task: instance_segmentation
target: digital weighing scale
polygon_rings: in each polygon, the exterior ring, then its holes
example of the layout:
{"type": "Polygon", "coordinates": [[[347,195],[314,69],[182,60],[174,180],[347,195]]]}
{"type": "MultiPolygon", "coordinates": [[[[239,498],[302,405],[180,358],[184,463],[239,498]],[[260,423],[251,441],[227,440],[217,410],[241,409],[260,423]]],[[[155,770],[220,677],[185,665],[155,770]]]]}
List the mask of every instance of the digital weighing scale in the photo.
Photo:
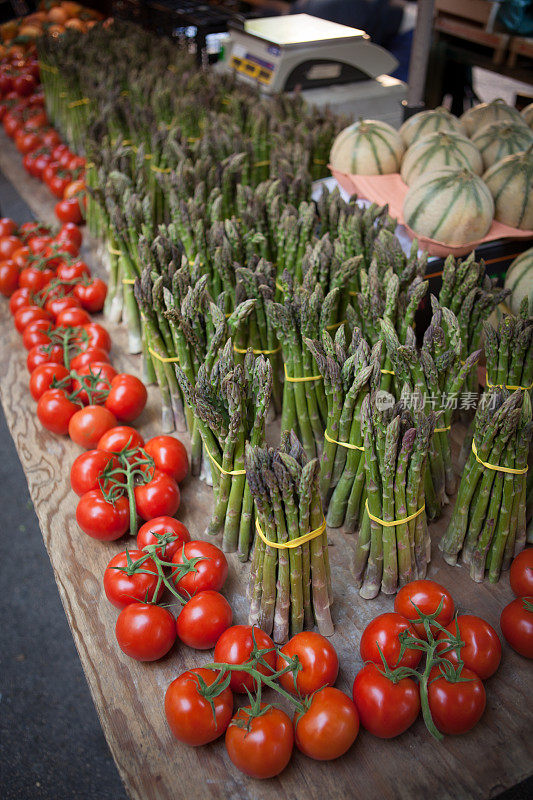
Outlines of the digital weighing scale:
{"type": "Polygon", "coordinates": [[[229,24],[230,36],[225,48],[225,65],[242,80],[259,86],[264,94],[271,94],[301,90],[303,96],[311,105],[328,106],[337,113],[381,119],[399,125],[402,120],[401,102],[407,96],[405,83],[388,76],[398,66],[397,60],[385,49],[371,42],[370,37],[363,31],[303,14],[246,20],[241,28],[234,23],[229,24]]]}

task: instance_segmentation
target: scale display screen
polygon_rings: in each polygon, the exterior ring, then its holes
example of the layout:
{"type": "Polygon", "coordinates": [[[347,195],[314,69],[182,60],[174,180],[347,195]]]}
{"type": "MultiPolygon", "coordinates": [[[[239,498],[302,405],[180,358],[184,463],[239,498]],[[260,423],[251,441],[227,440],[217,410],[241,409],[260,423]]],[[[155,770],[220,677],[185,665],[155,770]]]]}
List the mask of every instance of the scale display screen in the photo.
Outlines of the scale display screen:
{"type": "Polygon", "coordinates": [[[312,43],[367,36],[363,31],[304,14],[297,14],[284,17],[271,17],[254,20],[246,20],[244,28],[246,32],[272,43],[282,46],[312,43]]]}

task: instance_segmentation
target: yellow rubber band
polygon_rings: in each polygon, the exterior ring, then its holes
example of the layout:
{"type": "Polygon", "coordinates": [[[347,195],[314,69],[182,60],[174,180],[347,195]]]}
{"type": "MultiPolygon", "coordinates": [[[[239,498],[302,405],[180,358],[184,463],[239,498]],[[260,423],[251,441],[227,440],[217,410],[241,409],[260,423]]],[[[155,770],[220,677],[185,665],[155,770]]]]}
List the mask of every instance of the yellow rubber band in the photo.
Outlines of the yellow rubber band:
{"type": "Polygon", "coordinates": [[[395,375],[395,372],[391,370],[383,369],[380,370],[382,374],[386,374],[395,375]]]}
{"type": "Polygon", "coordinates": [[[226,319],[229,319],[231,316],[233,312],[234,311],[226,313],[224,315],[226,319]]]}
{"type": "Polygon", "coordinates": [[[320,527],[301,536],[283,543],[274,542],[267,539],[261,528],[257,519],[256,520],[256,529],[258,534],[264,543],[268,546],[277,549],[293,549],[323,534],[326,529],[326,520],[324,520],[320,527]]]}
{"type": "Polygon", "coordinates": [[[149,160],[153,157],[151,153],[148,153],[144,155],[145,160],[149,160]]]}
{"type": "Polygon", "coordinates": [[[529,386],[525,387],[519,385],[517,386],[511,385],[491,384],[488,379],[488,372],[486,372],[486,386],[490,388],[505,388],[511,391],[521,390],[524,391],[530,391],[533,387],[533,381],[529,386]]]}
{"type": "MultiPolygon", "coordinates": [[[[252,348],[253,354],[258,355],[262,354],[265,355],[275,354],[281,350],[281,345],[274,349],[266,350],[252,348]]],[[[235,353],[243,354],[247,353],[249,348],[244,348],[246,349],[239,348],[234,344],[233,348],[235,353]]]]}
{"type": "Polygon", "coordinates": [[[170,173],[172,171],[170,167],[164,168],[160,167],[156,165],[153,164],[149,166],[151,170],[157,173],[166,174],[170,173]]]}
{"type": "Polygon", "coordinates": [[[283,292],[284,290],[280,283],[277,280],[275,283],[276,288],[280,291],[283,292]]]}
{"type": "Polygon", "coordinates": [[[43,63],[39,63],[39,69],[42,70],[55,74],[57,74],[59,71],[57,67],[51,66],[48,65],[43,63]]]}
{"type": "Polygon", "coordinates": [[[436,428],[434,429],[434,433],[445,432],[451,429],[451,424],[445,427],[436,428]]]}
{"type": "Polygon", "coordinates": [[[342,321],[328,325],[326,326],[326,330],[334,330],[338,328],[346,322],[346,320],[342,320],[342,321]]]}
{"type": "Polygon", "coordinates": [[[167,70],[173,73],[177,73],[178,71],[177,67],[176,66],[171,64],[167,68],[167,70]]]}
{"type": "Polygon", "coordinates": [[[87,162],[85,166],[86,166],[86,169],[89,169],[95,167],[95,163],[93,162],[87,162]]]}
{"type": "Polygon", "coordinates": [[[524,468],[520,469],[511,468],[492,464],[488,462],[483,461],[478,455],[476,445],[474,439],[472,442],[472,452],[474,453],[476,460],[480,463],[485,467],[494,471],[499,471],[510,474],[521,475],[527,473],[528,469],[528,465],[524,468]]]}
{"type": "Polygon", "coordinates": [[[358,296],[359,292],[358,292],[351,290],[349,292],[350,297],[351,296],[358,296]]]}
{"type": "Polygon", "coordinates": [[[203,444],[204,448],[206,451],[212,462],[219,470],[223,474],[231,476],[240,476],[246,474],[246,470],[242,469],[243,470],[232,470],[228,471],[223,468],[215,459],[213,455],[212,455],[204,441],[203,444]]]}
{"type": "Polygon", "coordinates": [[[163,357],[161,356],[155,351],[150,347],[148,347],[148,350],[151,355],[162,363],[169,363],[178,362],[180,358],[176,357],[163,357]]]}
{"type": "Polygon", "coordinates": [[[135,283],[135,279],[131,279],[126,278],[122,279],[122,284],[129,285],[134,285],[135,283]]]}
{"type": "Polygon", "coordinates": [[[270,160],[262,160],[264,161],[259,161],[254,163],[252,166],[255,167],[259,167],[266,166],[270,164],[270,160]]]}
{"type": "Polygon", "coordinates": [[[326,160],[313,158],[313,163],[319,165],[324,165],[327,163],[326,160]]]}
{"type": "Polygon", "coordinates": [[[113,255],[119,256],[122,255],[122,251],[112,247],[113,246],[108,245],[108,252],[113,255]]]}
{"type": "Polygon", "coordinates": [[[189,143],[193,143],[199,141],[200,139],[200,137],[188,137],[187,140],[189,143]]]}
{"type": "Polygon", "coordinates": [[[73,108],[84,105],[91,103],[90,98],[84,97],[82,99],[68,103],[68,108],[73,108]]]}
{"type": "Polygon", "coordinates": [[[392,527],[400,525],[408,522],[420,515],[425,509],[425,504],[414,513],[402,519],[390,521],[385,521],[373,515],[369,510],[368,503],[368,498],[365,502],[366,508],[369,518],[385,527],[392,527]]]}
{"type": "Polygon", "coordinates": [[[129,90],[122,90],[121,92],[121,96],[129,96],[129,90]]]}
{"type": "Polygon", "coordinates": [[[300,377],[295,378],[288,375],[287,370],[286,364],[284,362],[284,370],[286,381],[294,383],[307,382],[317,380],[321,380],[323,376],[321,375],[310,376],[300,377]]]}
{"type": "Polygon", "coordinates": [[[324,433],[325,439],[331,443],[334,443],[348,449],[363,451],[364,453],[364,447],[345,442],[338,441],[330,437],[327,430],[324,433]]]}

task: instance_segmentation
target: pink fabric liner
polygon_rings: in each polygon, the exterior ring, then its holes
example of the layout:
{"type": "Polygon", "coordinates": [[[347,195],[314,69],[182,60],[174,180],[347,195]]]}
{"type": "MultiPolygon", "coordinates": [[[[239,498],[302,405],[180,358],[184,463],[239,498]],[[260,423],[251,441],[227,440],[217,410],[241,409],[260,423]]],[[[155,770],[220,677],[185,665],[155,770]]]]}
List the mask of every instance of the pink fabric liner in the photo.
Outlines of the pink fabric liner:
{"type": "Polygon", "coordinates": [[[457,256],[466,255],[482,243],[507,238],[527,238],[533,236],[533,231],[522,230],[494,221],[485,237],[461,246],[449,246],[442,242],[418,235],[406,225],[403,216],[403,202],[409,187],[403,182],[399,173],[371,176],[349,174],[338,171],[329,165],[332,174],[344,190],[351,195],[356,194],[360,197],[381,205],[388,204],[391,216],[397,219],[400,224],[404,225],[412,238],[417,238],[420,248],[427,251],[430,255],[444,257],[450,254],[457,256]]]}

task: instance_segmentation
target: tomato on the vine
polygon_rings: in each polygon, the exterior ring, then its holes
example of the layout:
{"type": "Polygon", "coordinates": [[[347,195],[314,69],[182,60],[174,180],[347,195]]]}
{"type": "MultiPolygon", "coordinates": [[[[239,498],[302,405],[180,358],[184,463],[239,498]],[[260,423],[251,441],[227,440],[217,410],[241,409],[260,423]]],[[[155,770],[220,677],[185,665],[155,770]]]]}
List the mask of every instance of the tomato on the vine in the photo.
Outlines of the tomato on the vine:
{"type": "MultiPolygon", "coordinates": [[[[447,625],[446,629],[452,637],[457,636],[465,643],[460,649],[460,657],[465,666],[472,671],[482,680],[486,680],[496,672],[500,664],[502,648],[500,640],[494,628],[487,622],[481,618],[473,615],[465,614],[457,616],[456,620],[447,625]]],[[[446,635],[442,631],[436,639],[444,643],[437,647],[437,652],[451,663],[457,666],[459,659],[455,648],[444,652],[446,639],[446,635]]]]}
{"type": "Polygon", "coordinates": [[[463,668],[457,680],[450,680],[441,673],[438,667],[434,667],[430,673],[428,687],[428,699],[432,718],[438,730],[445,734],[453,735],[462,734],[472,729],[477,723],[485,710],[486,700],[486,693],[481,679],[473,672],[467,668],[463,668]]]}
{"type": "Polygon", "coordinates": [[[296,746],[306,755],[316,760],[331,760],[340,757],[351,747],[359,732],[359,717],[354,703],[347,695],[334,687],[324,687],[318,691],[310,698],[305,711],[301,716],[296,712],[294,718],[296,746]]]}
{"type": "Polygon", "coordinates": [[[160,435],[152,438],[146,442],[145,449],[148,454],[153,458],[157,468],[173,477],[179,483],[187,476],[189,467],[187,452],[185,447],[182,442],[172,436],[164,435],[160,435]]]}
{"type": "Polygon", "coordinates": [[[138,549],[142,549],[148,546],[155,545],[162,541],[159,537],[165,537],[165,543],[158,547],[155,551],[157,556],[167,562],[171,560],[182,544],[190,541],[190,535],[188,530],[183,523],[170,516],[160,516],[145,522],[139,530],[137,536],[137,545],[138,549]]]}
{"type": "Polygon", "coordinates": [[[105,569],[103,583],[106,597],[116,608],[123,609],[128,605],[135,602],[145,603],[158,602],[163,592],[164,586],[162,581],[159,586],[157,567],[152,559],[146,557],[146,553],[136,549],[131,549],[119,553],[112,558],[105,569]]]}
{"type": "MultiPolygon", "coordinates": [[[[72,358],[70,363],[71,369],[77,371],[92,364],[104,362],[109,362],[109,353],[101,348],[95,348],[91,347],[72,358]]],[[[79,309],[75,311],[84,311],[79,309]]],[[[59,319],[55,321],[59,323],[59,319]]]]}
{"type": "Polygon", "coordinates": [[[222,587],[227,577],[228,571],[228,564],[224,553],[215,545],[209,542],[197,540],[188,542],[180,546],[171,560],[176,566],[184,564],[192,559],[197,559],[193,571],[188,572],[180,578],[178,572],[173,579],[177,589],[181,594],[192,596],[200,591],[212,589],[218,592],[222,587]]]}
{"type": "Polygon", "coordinates": [[[121,495],[112,503],[107,501],[100,489],[93,489],[83,494],[78,503],[76,511],[76,520],[83,532],[95,539],[110,541],[116,540],[125,534],[129,528],[130,523],[129,504],[127,497],[121,495]]]}
{"type": "MultiPolygon", "coordinates": [[[[34,400],[38,401],[43,394],[51,387],[51,384],[54,379],[59,382],[69,377],[69,372],[63,364],[57,364],[52,362],[48,362],[40,365],[31,373],[29,385],[31,394],[34,400]]],[[[65,388],[70,392],[70,383],[65,388]]]]}
{"type": "MultiPolygon", "coordinates": [[[[91,322],[89,324],[82,326],[81,330],[84,331],[87,337],[86,341],[80,338],[80,345],[83,349],[87,349],[90,347],[98,347],[104,349],[108,352],[111,350],[111,339],[107,330],[102,326],[100,324],[91,322]]],[[[90,311],[83,304],[80,298],[80,301],[85,309],[90,311]]],[[[77,284],[75,287],[76,290],[81,284],[77,284]]],[[[74,297],[76,297],[76,291],[74,291],[74,297]]]]}
{"type": "Polygon", "coordinates": [[[52,294],[45,303],[45,309],[51,313],[53,317],[57,319],[58,316],[65,311],[74,309],[79,310],[79,301],[70,295],[61,296],[57,297],[52,294]]]}
{"type": "MultiPolygon", "coordinates": [[[[410,621],[417,634],[421,638],[426,639],[424,624],[416,621],[419,619],[417,608],[424,614],[431,615],[435,613],[442,601],[442,608],[435,621],[444,627],[452,621],[455,609],[453,599],[448,591],[441,585],[434,581],[426,579],[411,581],[401,588],[396,596],[394,604],[394,610],[410,621]]],[[[434,636],[437,630],[436,626],[430,626],[434,636]]]]}
{"type": "Polygon", "coordinates": [[[130,449],[144,446],[144,440],[138,431],[129,426],[117,426],[104,434],[97,444],[97,449],[114,453],[118,453],[126,448],[130,449]]]}
{"type": "Polygon", "coordinates": [[[75,245],[78,251],[82,243],[82,234],[78,227],[73,223],[64,223],[61,227],[59,232],[56,237],[56,241],[60,243],[64,243],[68,242],[75,245]]]}
{"type": "Polygon", "coordinates": [[[18,310],[24,307],[32,307],[30,306],[38,307],[32,302],[31,298],[32,292],[26,288],[19,288],[14,291],[10,298],[9,307],[11,313],[14,317],[18,310]]]}
{"type": "Polygon", "coordinates": [[[36,345],[29,350],[26,361],[28,371],[31,373],[40,365],[47,363],[64,364],[63,352],[63,348],[59,345],[54,344],[50,345],[40,345],[36,345]]]}
{"type": "Polygon", "coordinates": [[[402,658],[398,661],[400,655],[401,643],[399,637],[404,631],[416,638],[416,633],[410,622],[400,614],[392,612],[379,615],[368,624],[362,635],[360,643],[360,654],[364,662],[370,661],[380,666],[384,666],[379,650],[383,653],[386,662],[389,667],[406,666],[415,668],[421,660],[422,651],[414,648],[406,648],[402,658]]]}
{"type": "Polygon", "coordinates": [[[177,635],[184,644],[194,649],[203,650],[214,647],[222,633],[230,627],[232,620],[232,609],[227,600],[218,592],[211,590],[206,590],[196,594],[184,605],[176,621],[177,635]]]}
{"type": "Polygon", "coordinates": [[[183,673],[171,683],[166,691],[164,705],[166,718],[172,732],[178,740],[190,746],[204,745],[220,737],[226,730],[232,718],[233,706],[233,695],[229,686],[211,697],[209,690],[220,675],[216,671],[204,668],[196,668],[183,673]]]}
{"type": "Polygon", "coordinates": [[[50,343],[50,336],[53,326],[49,320],[44,320],[36,320],[28,325],[26,327],[23,332],[22,342],[25,349],[29,350],[37,345],[41,344],[45,345],[50,343]]]}
{"type": "Polygon", "coordinates": [[[99,488],[99,477],[111,461],[114,467],[118,467],[119,463],[115,455],[111,453],[100,450],[89,450],[79,455],[75,460],[72,465],[70,473],[70,478],[71,488],[79,497],[88,492],[99,488]]]}
{"type": "Polygon", "coordinates": [[[147,483],[136,485],[134,489],[136,508],[139,516],[146,521],[159,516],[173,516],[179,508],[180,502],[180,490],[175,480],[168,475],[154,468],[147,483]]]}
{"type": "MultiPolygon", "coordinates": [[[[268,676],[276,670],[276,651],[271,637],[259,628],[248,625],[236,625],[227,629],[219,638],[215,646],[214,659],[215,663],[244,664],[249,661],[255,646],[259,650],[267,650],[263,657],[268,667],[264,664],[257,664],[256,669],[262,674],[268,676]]],[[[235,692],[242,693],[253,690],[255,682],[253,678],[248,672],[231,670],[230,688],[235,692]]]]}
{"type": "Polygon", "coordinates": [[[26,326],[39,319],[44,319],[48,321],[52,321],[52,317],[46,310],[35,305],[20,306],[15,312],[14,317],[14,323],[17,330],[20,334],[22,334],[26,326]]]}
{"type": "Polygon", "coordinates": [[[19,271],[15,263],[9,259],[0,263],[0,293],[6,297],[11,297],[17,289],[19,285],[19,271]]]}
{"type": "Polygon", "coordinates": [[[73,381],[73,388],[78,394],[79,399],[84,403],[94,402],[95,398],[98,402],[102,402],[107,393],[111,382],[116,375],[116,371],[107,360],[106,362],[92,362],[85,366],[80,367],[76,372],[76,376],[73,381]],[[93,399],[89,398],[91,393],[93,399]]]}
{"type": "MultiPolygon", "coordinates": [[[[55,214],[62,223],[69,222],[76,224],[81,224],[84,220],[78,197],[71,197],[73,198],[60,200],[55,206],[55,214]]],[[[63,188],[63,193],[65,192],[69,184],[68,184],[63,188]]]]}
{"type": "Polygon", "coordinates": [[[22,244],[21,240],[17,236],[11,235],[7,235],[5,236],[0,236],[0,261],[9,259],[12,257],[16,250],[20,248],[22,244]]]}
{"type": "Polygon", "coordinates": [[[533,659],[533,596],[517,598],[507,605],[503,610],[500,617],[500,624],[503,635],[511,647],[518,653],[526,658],[533,659]]]}
{"type": "Polygon", "coordinates": [[[395,680],[388,677],[373,663],[368,663],[358,672],[353,685],[353,699],[357,709],[362,726],[371,733],[380,738],[392,738],[398,736],[410,727],[418,716],[420,709],[420,697],[418,685],[411,677],[405,677],[395,680]]]}
{"type": "MultiPolygon", "coordinates": [[[[111,388],[104,405],[120,420],[126,422],[131,422],[137,418],[145,407],[148,395],[144,383],[135,376],[123,373],[118,373],[111,382],[111,388]]],[[[154,457],[155,465],[162,471],[169,472],[161,466],[154,457]]],[[[150,444],[151,439],[146,446],[147,451],[150,455],[154,455],[147,449],[150,444]]]]}
{"type": "Polygon", "coordinates": [[[298,692],[302,695],[308,695],[327,685],[334,685],[338,674],[339,664],[337,653],[331,643],[319,633],[311,631],[303,631],[292,637],[281,649],[277,661],[276,670],[280,671],[288,665],[288,660],[298,657],[301,667],[296,674],[296,690],[292,671],[287,672],[282,675],[279,680],[283,688],[293,693],[298,692]]]}
{"type": "MultiPolygon", "coordinates": [[[[76,305],[72,305],[58,312],[56,319],[56,325],[59,327],[77,327],[90,323],[90,317],[88,312],[76,305]]],[[[106,351],[102,350],[100,352],[104,354],[104,360],[107,360],[107,355],[106,351]]]]}
{"type": "Polygon", "coordinates": [[[139,661],[155,661],[166,655],[172,647],[176,638],[175,620],[172,614],[167,609],[157,605],[135,602],[124,607],[117,620],[115,630],[117,641],[122,651],[127,655],[139,661]]]}
{"type": "Polygon", "coordinates": [[[280,774],[290,761],[294,744],[293,724],[287,714],[280,709],[261,703],[259,716],[250,716],[251,706],[240,708],[233,718],[226,732],[225,741],[227,752],[233,764],[245,774],[258,779],[268,779],[280,774]]]}
{"type": "Polygon", "coordinates": [[[533,546],[524,550],[515,557],[511,565],[510,572],[510,583],[513,593],[518,597],[533,596],[533,546]]]}
{"type": "Polygon", "coordinates": [[[114,415],[106,408],[100,405],[88,405],[78,411],[70,418],[68,431],[71,440],[86,450],[90,450],[95,448],[99,440],[105,432],[116,426],[117,421],[114,415]]]}
{"type": "Polygon", "coordinates": [[[107,286],[105,282],[98,278],[92,278],[89,282],[77,284],[74,289],[74,294],[81,303],[83,308],[92,313],[96,313],[102,310],[105,300],[107,292],[107,286]]]}
{"type": "Polygon", "coordinates": [[[55,274],[53,269],[45,267],[41,269],[36,266],[28,266],[21,271],[19,277],[19,286],[22,288],[28,288],[34,293],[38,292],[50,283],[55,274]]]}
{"type": "Polygon", "coordinates": [[[81,260],[77,260],[70,263],[66,262],[59,266],[57,272],[57,277],[62,281],[71,281],[75,279],[81,279],[90,276],[90,270],[87,264],[81,260]]]}
{"type": "Polygon", "coordinates": [[[61,389],[49,389],[40,396],[37,405],[37,415],[43,427],[52,432],[60,435],[64,435],[68,434],[68,428],[71,417],[79,410],[80,406],[68,399],[66,393],[61,389]]]}

